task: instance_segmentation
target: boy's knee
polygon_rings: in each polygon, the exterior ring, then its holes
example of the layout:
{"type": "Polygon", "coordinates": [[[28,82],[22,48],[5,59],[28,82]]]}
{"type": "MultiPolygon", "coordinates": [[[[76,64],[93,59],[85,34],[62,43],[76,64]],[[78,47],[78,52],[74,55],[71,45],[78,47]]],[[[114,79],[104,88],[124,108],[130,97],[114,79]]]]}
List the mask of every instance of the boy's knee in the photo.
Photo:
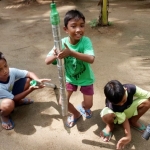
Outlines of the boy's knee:
{"type": "Polygon", "coordinates": [[[90,109],[93,105],[93,102],[92,101],[88,103],[86,103],[86,107],[90,109]]]}
{"type": "Polygon", "coordinates": [[[147,105],[148,108],[150,108],[150,100],[148,100],[146,105],[147,105]]]}
{"type": "Polygon", "coordinates": [[[150,100],[148,99],[149,100],[145,101],[139,105],[139,109],[141,107],[147,108],[150,108],[150,100]]]}
{"type": "Polygon", "coordinates": [[[86,102],[84,101],[83,100],[82,105],[85,109],[90,109],[93,105],[93,101],[90,101],[86,102]]]}
{"type": "Polygon", "coordinates": [[[115,114],[114,113],[110,113],[105,115],[102,117],[102,120],[106,123],[113,123],[115,118],[115,114]]]}
{"type": "Polygon", "coordinates": [[[14,101],[10,99],[4,99],[1,103],[1,110],[4,111],[10,111],[10,112],[14,109],[15,105],[14,101]]]}

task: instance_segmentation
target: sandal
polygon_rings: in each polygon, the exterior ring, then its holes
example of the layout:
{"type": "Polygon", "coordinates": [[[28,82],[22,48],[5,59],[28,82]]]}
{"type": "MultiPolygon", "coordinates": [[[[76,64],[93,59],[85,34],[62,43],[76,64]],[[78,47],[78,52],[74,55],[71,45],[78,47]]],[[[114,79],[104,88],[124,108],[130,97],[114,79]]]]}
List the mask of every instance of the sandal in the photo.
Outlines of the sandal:
{"type": "Polygon", "coordinates": [[[112,132],[108,132],[110,133],[106,132],[106,128],[105,128],[101,131],[100,136],[100,137],[103,137],[103,141],[105,142],[109,142],[112,136],[112,132]],[[103,135],[104,136],[102,136],[102,135],[103,135]],[[106,141],[106,139],[107,139],[107,140],[106,141]]]}
{"type": "Polygon", "coordinates": [[[6,122],[2,121],[2,126],[3,128],[7,130],[10,130],[14,128],[14,122],[10,119],[6,122]],[[4,125],[10,126],[6,128],[4,127],[3,126],[4,125]]]}
{"type": "Polygon", "coordinates": [[[72,119],[72,116],[69,116],[66,123],[66,126],[70,128],[74,126],[77,122],[81,116],[81,114],[78,118],[72,119]],[[72,124],[70,127],[71,122],[72,124]]]}
{"type": "Polygon", "coordinates": [[[146,126],[144,124],[140,123],[142,125],[140,127],[136,127],[131,125],[133,128],[141,133],[142,133],[146,130],[146,126]]]}
{"type": "Polygon", "coordinates": [[[23,105],[28,105],[33,103],[34,101],[30,99],[26,98],[25,98],[20,101],[22,101],[20,105],[20,106],[23,105]]]}
{"type": "Polygon", "coordinates": [[[85,117],[87,119],[91,118],[92,117],[92,113],[90,109],[86,110],[80,105],[78,106],[77,107],[78,112],[79,111],[81,115],[85,117]]]}

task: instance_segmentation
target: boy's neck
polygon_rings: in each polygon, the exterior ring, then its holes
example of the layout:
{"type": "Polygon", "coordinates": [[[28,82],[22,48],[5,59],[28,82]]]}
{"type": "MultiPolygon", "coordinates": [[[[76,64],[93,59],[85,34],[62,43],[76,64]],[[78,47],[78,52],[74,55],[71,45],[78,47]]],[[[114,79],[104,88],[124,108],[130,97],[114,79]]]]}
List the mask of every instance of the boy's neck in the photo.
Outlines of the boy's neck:
{"type": "Polygon", "coordinates": [[[0,83],[7,83],[9,81],[10,75],[8,78],[4,79],[5,78],[0,78],[0,83]]]}
{"type": "Polygon", "coordinates": [[[70,44],[75,45],[82,39],[76,40],[70,38],[72,37],[68,37],[70,44]]]}

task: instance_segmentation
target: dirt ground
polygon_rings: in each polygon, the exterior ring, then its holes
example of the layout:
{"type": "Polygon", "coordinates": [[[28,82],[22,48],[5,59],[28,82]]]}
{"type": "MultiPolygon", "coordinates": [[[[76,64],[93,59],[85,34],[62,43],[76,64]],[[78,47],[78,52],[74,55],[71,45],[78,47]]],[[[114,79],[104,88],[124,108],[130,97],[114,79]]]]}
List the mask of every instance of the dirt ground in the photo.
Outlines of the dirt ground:
{"type": "MultiPolygon", "coordinates": [[[[19,107],[15,109],[11,116],[15,123],[15,130],[7,131],[0,127],[0,150],[53,150],[53,149],[60,150],[83,150],[87,149],[96,150],[103,150],[114,149],[117,142],[124,134],[123,130],[121,126],[116,126],[114,132],[113,136],[109,143],[102,142],[99,137],[99,133],[105,126],[101,119],[99,114],[104,105],[104,100],[103,87],[109,80],[116,79],[124,83],[132,83],[150,91],[150,28],[150,0],[110,0],[109,15],[109,21],[113,24],[108,27],[98,27],[93,29],[89,26],[89,22],[93,19],[97,19],[99,14],[98,0],[74,0],[62,1],[60,0],[56,2],[61,19],[61,29],[63,28],[63,18],[66,11],[71,9],[76,8],[83,12],[86,18],[86,31],[85,35],[91,37],[95,51],[96,58],[94,63],[92,66],[96,77],[96,81],[94,85],[95,90],[94,103],[92,108],[93,116],[91,119],[87,119],[82,118],[78,121],[77,125],[70,129],[65,127],[61,113],[61,108],[57,105],[58,91],[50,88],[43,88],[45,89],[35,91],[29,95],[36,102],[32,105],[19,107]]],[[[49,7],[50,1],[41,1],[27,5],[18,1],[6,0],[0,0],[0,49],[5,55],[10,66],[22,69],[26,69],[34,72],[41,78],[51,78],[53,83],[59,87],[58,75],[56,66],[50,65],[46,66],[44,61],[47,54],[54,44],[49,19],[50,8],[49,7]]],[[[133,149],[140,150],[142,149],[149,150],[150,142],[142,139],[140,133],[131,128],[132,137],[132,141],[126,146],[125,150],[133,149]]],[[[79,91],[73,94],[71,101],[76,107],[82,100],[82,95],[79,91]]],[[[140,120],[147,125],[150,123],[149,110],[140,120]]],[[[61,30],[61,35],[63,37],[67,35],[61,30]]]]}

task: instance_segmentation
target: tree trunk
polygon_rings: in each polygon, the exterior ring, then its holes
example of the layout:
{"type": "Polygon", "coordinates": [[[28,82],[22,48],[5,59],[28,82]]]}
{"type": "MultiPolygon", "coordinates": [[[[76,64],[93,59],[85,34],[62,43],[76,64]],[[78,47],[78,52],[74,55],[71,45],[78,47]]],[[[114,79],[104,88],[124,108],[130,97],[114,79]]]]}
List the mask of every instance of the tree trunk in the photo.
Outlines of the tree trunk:
{"type": "Polygon", "coordinates": [[[100,0],[98,4],[100,7],[100,13],[99,18],[98,25],[105,26],[109,25],[108,24],[108,14],[109,0],[100,0]]]}

